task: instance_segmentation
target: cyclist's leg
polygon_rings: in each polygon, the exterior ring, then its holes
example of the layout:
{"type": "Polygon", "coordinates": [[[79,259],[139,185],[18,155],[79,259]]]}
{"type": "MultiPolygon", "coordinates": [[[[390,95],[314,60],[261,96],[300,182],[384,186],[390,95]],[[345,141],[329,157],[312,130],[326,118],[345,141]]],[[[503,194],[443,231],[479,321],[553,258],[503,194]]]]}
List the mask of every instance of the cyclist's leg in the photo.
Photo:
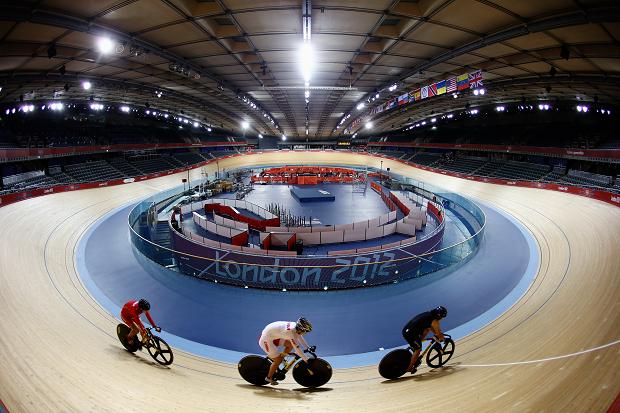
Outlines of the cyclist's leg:
{"type": "Polygon", "coordinates": [[[414,373],[418,365],[419,365],[418,360],[421,351],[422,345],[422,338],[426,334],[414,334],[408,335],[404,337],[410,346],[412,348],[413,352],[407,371],[414,373]]]}
{"type": "Polygon", "coordinates": [[[260,346],[266,354],[272,361],[266,380],[273,384],[278,384],[274,379],[273,381],[273,376],[284,357],[281,354],[279,350],[277,345],[275,345],[271,339],[266,337],[261,336],[259,340],[259,344],[260,346]]]}
{"type": "Polygon", "coordinates": [[[124,323],[131,328],[131,329],[127,336],[127,343],[130,343],[129,344],[133,342],[134,338],[140,330],[139,330],[138,326],[133,319],[122,314],[121,315],[124,323]]]}

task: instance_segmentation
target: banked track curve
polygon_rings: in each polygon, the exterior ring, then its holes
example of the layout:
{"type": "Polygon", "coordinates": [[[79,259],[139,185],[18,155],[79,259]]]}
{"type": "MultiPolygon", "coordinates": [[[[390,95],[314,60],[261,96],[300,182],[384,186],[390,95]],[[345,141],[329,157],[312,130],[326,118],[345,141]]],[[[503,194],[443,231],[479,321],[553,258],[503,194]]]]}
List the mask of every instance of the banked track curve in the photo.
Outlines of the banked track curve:
{"type": "MultiPolygon", "coordinates": [[[[437,411],[606,411],[620,391],[620,346],[612,345],[585,352],[620,339],[620,208],[591,199],[550,191],[479,183],[428,172],[390,160],[343,152],[273,152],[219,160],[220,168],[300,162],[319,164],[362,165],[390,167],[392,171],[495,205],[515,217],[531,231],[537,241],[541,260],[537,277],[524,295],[506,312],[481,329],[457,342],[457,351],[448,368],[432,371],[425,369],[413,377],[389,384],[378,376],[375,366],[336,370],[331,383],[316,391],[301,391],[289,380],[276,388],[257,388],[245,384],[238,376],[235,365],[210,360],[177,350],[172,368],[161,368],[143,356],[131,356],[120,347],[115,336],[116,314],[108,314],[86,291],[75,269],[75,248],[86,229],[110,210],[180,183],[181,174],[120,186],[55,194],[27,200],[0,208],[0,360],[0,397],[10,412],[111,411],[259,411],[409,411],[416,407],[437,411]],[[549,361],[511,365],[503,364],[545,359],[549,361]],[[572,357],[553,358],[575,353],[572,357]]],[[[201,171],[193,170],[193,178],[199,178],[201,171]]]]}

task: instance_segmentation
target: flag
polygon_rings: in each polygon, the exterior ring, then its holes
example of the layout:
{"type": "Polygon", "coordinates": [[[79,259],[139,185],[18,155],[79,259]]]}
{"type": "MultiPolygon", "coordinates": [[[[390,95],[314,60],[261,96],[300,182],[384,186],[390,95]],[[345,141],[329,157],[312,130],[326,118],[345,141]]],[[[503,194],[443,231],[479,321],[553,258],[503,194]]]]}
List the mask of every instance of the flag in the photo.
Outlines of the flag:
{"type": "Polygon", "coordinates": [[[436,83],[437,87],[437,95],[445,94],[446,92],[446,81],[444,80],[441,81],[436,83]]]}
{"type": "Polygon", "coordinates": [[[429,97],[438,95],[437,94],[437,87],[436,83],[434,83],[428,86],[428,95],[429,97]]]}
{"type": "Polygon", "coordinates": [[[425,99],[429,97],[428,86],[425,86],[421,88],[421,99],[425,99]]]}
{"type": "Polygon", "coordinates": [[[470,74],[469,75],[469,84],[470,88],[475,88],[482,87],[483,85],[482,71],[480,70],[479,70],[475,72],[470,74]]]}
{"type": "Polygon", "coordinates": [[[457,82],[456,77],[453,77],[446,80],[446,92],[448,93],[456,91],[457,87],[457,82]]]}
{"type": "Polygon", "coordinates": [[[421,91],[420,89],[416,89],[414,92],[414,100],[417,101],[421,100],[421,91]]]}
{"type": "Polygon", "coordinates": [[[398,99],[398,104],[399,106],[404,104],[408,103],[409,99],[409,94],[407,93],[404,94],[399,96],[398,99]]]}
{"type": "Polygon", "coordinates": [[[457,76],[457,88],[459,91],[462,90],[469,88],[469,85],[468,74],[466,73],[459,76],[457,76]]]}

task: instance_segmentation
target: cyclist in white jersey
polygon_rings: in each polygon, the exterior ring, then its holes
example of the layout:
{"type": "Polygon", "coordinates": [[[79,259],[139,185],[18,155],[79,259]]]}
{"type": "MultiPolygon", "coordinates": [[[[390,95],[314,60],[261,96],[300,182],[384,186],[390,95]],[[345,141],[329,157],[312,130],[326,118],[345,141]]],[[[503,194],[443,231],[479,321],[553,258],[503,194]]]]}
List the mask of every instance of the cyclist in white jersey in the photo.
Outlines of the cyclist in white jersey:
{"type": "Polygon", "coordinates": [[[272,361],[266,380],[273,385],[278,385],[277,381],[273,379],[273,375],[284,358],[287,355],[294,349],[297,354],[306,362],[308,362],[308,358],[300,347],[301,343],[306,349],[309,347],[302,335],[312,331],[312,326],[308,320],[301,316],[296,322],[288,321],[277,321],[269,324],[263,330],[258,344],[272,361]],[[280,350],[281,346],[285,349],[280,350]]]}

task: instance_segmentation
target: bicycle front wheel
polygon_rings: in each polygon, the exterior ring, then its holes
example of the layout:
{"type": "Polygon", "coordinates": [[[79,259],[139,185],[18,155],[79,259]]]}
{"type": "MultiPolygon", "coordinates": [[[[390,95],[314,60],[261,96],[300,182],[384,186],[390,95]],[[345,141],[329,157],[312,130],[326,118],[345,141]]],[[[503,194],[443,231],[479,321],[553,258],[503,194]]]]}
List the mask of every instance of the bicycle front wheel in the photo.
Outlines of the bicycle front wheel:
{"type": "Polygon", "coordinates": [[[427,354],[426,359],[427,365],[432,368],[436,368],[440,367],[444,365],[449,361],[453,354],[455,345],[453,340],[449,338],[446,338],[443,343],[433,343],[427,354]]]}
{"type": "Polygon", "coordinates": [[[164,340],[157,336],[152,336],[149,342],[148,351],[152,358],[157,362],[162,365],[170,365],[173,361],[173,354],[170,347],[164,340]]]}
{"type": "Polygon", "coordinates": [[[293,376],[296,382],[302,386],[312,388],[319,387],[327,383],[331,379],[332,373],[332,367],[328,362],[320,358],[317,358],[311,362],[310,367],[306,362],[301,361],[296,364],[293,369],[293,376]]]}

